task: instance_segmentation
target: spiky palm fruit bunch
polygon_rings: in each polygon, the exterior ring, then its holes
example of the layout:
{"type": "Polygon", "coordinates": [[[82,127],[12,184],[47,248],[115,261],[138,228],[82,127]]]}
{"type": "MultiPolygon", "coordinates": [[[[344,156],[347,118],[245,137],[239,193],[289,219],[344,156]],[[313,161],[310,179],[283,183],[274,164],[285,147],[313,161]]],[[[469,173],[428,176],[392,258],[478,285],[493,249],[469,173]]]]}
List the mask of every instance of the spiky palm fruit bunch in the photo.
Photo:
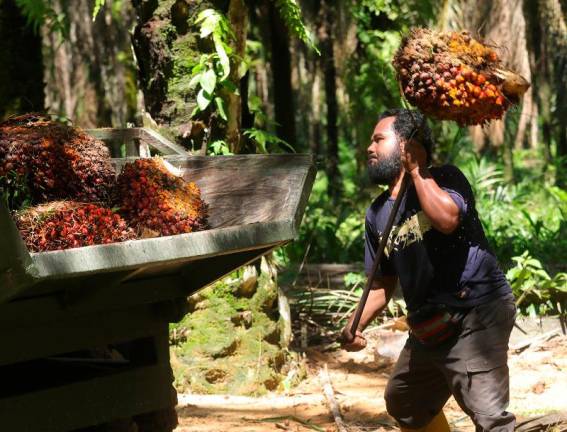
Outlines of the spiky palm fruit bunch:
{"type": "Polygon", "coordinates": [[[12,118],[0,124],[0,187],[6,195],[14,196],[18,190],[26,190],[32,202],[37,204],[55,200],[67,199],[84,202],[108,202],[115,179],[115,174],[108,149],[103,143],[80,130],[52,120],[42,114],[28,114],[12,118]]]}
{"type": "Polygon", "coordinates": [[[15,213],[14,219],[22,237],[29,250],[33,252],[39,252],[68,249],[86,246],[119,242],[137,238],[135,232],[128,226],[122,217],[110,209],[91,204],[68,201],[58,201],[29,208],[15,213]]]}
{"type": "Polygon", "coordinates": [[[196,184],[191,182],[185,182],[182,178],[172,174],[163,160],[159,158],[139,159],[125,165],[118,179],[115,197],[115,204],[120,208],[120,212],[128,222],[140,232],[143,237],[149,237],[162,235],[167,236],[198,231],[207,228],[207,206],[201,198],[200,190],[196,184]]]}
{"type": "Polygon", "coordinates": [[[402,41],[393,61],[403,93],[409,102],[417,107],[427,115],[442,120],[455,120],[460,126],[482,124],[494,119],[500,119],[508,107],[517,102],[529,86],[528,82],[520,76],[502,68],[498,54],[491,48],[472,38],[468,32],[435,32],[425,28],[412,29],[402,41]]]}

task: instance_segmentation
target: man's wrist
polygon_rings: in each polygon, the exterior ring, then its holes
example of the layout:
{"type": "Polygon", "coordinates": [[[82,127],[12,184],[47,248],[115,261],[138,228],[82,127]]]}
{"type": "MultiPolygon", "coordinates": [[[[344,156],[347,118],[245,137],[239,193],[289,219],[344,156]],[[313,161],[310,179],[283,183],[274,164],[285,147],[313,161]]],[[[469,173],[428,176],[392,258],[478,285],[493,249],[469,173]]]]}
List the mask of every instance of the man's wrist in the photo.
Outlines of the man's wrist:
{"type": "Polygon", "coordinates": [[[424,178],[428,176],[429,172],[427,166],[420,166],[418,165],[410,170],[409,173],[412,178],[412,179],[419,178],[424,178]]]}

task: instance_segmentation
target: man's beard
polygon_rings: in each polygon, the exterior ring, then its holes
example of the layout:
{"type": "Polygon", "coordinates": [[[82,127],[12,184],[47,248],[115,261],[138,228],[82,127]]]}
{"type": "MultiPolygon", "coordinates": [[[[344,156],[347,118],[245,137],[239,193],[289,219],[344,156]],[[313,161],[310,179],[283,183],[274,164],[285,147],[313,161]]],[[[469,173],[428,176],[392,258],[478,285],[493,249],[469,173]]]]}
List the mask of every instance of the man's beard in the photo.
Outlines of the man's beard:
{"type": "Polygon", "coordinates": [[[387,157],[382,159],[375,163],[368,163],[368,173],[371,184],[382,185],[388,185],[396,179],[400,172],[402,167],[401,158],[401,153],[399,147],[387,157]]]}

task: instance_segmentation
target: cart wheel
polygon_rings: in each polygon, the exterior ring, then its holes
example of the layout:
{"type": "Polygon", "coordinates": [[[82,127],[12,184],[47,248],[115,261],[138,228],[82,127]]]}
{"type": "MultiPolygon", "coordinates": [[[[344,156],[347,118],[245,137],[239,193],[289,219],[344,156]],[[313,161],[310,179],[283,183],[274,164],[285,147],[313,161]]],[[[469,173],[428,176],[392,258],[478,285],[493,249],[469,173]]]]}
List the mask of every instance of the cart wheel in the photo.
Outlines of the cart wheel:
{"type": "Polygon", "coordinates": [[[133,418],[138,427],[138,432],[171,432],[178,426],[177,415],[175,407],[170,407],[165,409],[142,414],[133,418]]]}

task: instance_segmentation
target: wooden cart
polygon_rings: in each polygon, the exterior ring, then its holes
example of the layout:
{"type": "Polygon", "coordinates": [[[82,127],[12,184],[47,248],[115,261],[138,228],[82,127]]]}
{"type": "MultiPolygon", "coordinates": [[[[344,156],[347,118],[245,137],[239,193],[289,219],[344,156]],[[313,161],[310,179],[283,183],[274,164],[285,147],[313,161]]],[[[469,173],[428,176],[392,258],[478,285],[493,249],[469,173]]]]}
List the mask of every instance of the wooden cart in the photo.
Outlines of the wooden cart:
{"type": "MultiPolygon", "coordinates": [[[[315,176],[315,170],[311,155],[188,156],[174,155],[165,157],[201,188],[204,199],[209,203],[211,229],[203,232],[41,253],[28,253],[6,208],[0,205],[0,324],[0,431],[69,431],[104,423],[117,419],[151,415],[173,408],[177,402],[173,388],[168,345],[168,323],[179,321],[187,312],[185,298],[216,280],[295,238],[315,176]]],[[[168,432],[173,426],[165,424],[142,427],[138,431],[168,432]]],[[[114,159],[117,166],[123,165],[126,159],[114,159]]]]}

